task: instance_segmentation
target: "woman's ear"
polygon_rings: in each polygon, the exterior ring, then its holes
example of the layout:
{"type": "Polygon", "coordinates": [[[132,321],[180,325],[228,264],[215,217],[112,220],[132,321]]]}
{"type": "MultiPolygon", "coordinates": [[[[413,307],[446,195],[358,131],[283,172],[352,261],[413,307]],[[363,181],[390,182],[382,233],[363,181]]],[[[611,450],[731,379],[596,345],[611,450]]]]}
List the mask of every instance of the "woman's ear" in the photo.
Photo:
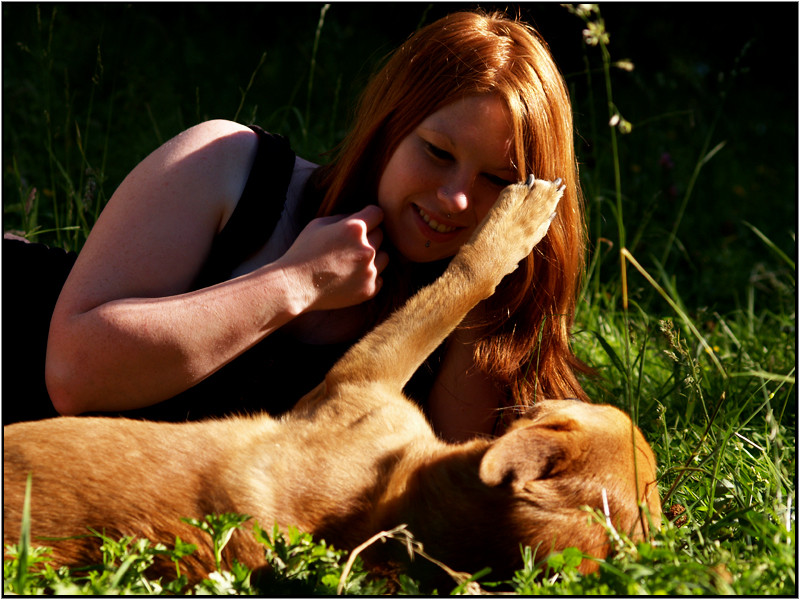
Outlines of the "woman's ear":
{"type": "Polygon", "coordinates": [[[579,432],[580,426],[578,422],[568,417],[557,416],[552,419],[517,428],[497,439],[488,449],[480,463],[479,476],[483,483],[491,487],[510,484],[517,488],[521,488],[530,481],[550,478],[565,470],[581,451],[575,434],[579,432]]]}

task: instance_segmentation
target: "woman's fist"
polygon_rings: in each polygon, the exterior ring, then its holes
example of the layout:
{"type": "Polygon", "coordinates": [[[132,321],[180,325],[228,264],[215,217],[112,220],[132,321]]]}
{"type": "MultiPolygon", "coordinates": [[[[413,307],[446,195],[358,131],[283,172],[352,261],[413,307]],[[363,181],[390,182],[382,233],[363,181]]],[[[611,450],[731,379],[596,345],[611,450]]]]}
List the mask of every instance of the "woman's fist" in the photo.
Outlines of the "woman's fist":
{"type": "Polygon", "coordinates": [[[334,216],[315,219],[306,226],[289,249],[278,261],[292,279],[292,283],[305,298],[306,311],[335,309],[356,305],[373,298],[378,292],[382,283],[380,275],[388,263],[388,255],[379,249],[383,239],[383,233],[379,226],[383,219],[383,211],[377,206],[371,205],[349,216],[334,216]]]}

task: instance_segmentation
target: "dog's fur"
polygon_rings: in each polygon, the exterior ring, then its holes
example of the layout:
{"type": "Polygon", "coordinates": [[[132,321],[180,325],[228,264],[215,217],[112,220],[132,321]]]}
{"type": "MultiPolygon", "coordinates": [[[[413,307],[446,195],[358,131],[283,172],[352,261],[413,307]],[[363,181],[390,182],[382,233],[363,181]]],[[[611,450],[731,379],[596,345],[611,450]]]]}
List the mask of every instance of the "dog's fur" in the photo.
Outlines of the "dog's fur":
{"type": "MultiPolygon", "coordinates": [[[[99,560],[98,538],[86,535],[87,527],[113,537],[132,534],[171,545],[176,536],[199,547],[180,569],[195,582],[215,567],[207,535],[179,519],[233,511],[250,515],[264,528],[294,525],[342,549],[353,549],[376,533],[406,523],[428,554],[457,570],[471,572],[492,565],[495,575],[507,575],[521,564],[520,546],[530,545],[539,556],[574,545],[594,558],[608,553],[608,533],[582,507],[602,509],[604,489],[612,523],[620,530],[640,536],[660,519],[654,455],[638,429],[619,409],[575,401],[543,400],[501,437],[456,444],[443,443],[434,434],[421,411],[400,392],[411,375],[475,304],[492,294],[497,284],[529,253],[547,231],[561,192],[556,184],[539,180],[506,188],[470,242],[454,258],[445,273],[351,349],[319,385],[280,421],[263,415],[176,425],[108,418],[62,418],[8,426],[4,430],[4,542],[15,543],[19,535],[26,478],[32,473],[31,535],[49,538],[55,564],[86,565],[99,560]]],[[[236,532],[225,554],[255,569],[264,564],[264,549],[248,534],[236,532]]],[[[369,562],[399,559],[389,543],[372,546],[369,562]]],[[[174,575],[174,564],[155,564],[154,574],[174,575]]],[[[597,565],[585,559],[581,568],[588,573],[597,565]]]]}

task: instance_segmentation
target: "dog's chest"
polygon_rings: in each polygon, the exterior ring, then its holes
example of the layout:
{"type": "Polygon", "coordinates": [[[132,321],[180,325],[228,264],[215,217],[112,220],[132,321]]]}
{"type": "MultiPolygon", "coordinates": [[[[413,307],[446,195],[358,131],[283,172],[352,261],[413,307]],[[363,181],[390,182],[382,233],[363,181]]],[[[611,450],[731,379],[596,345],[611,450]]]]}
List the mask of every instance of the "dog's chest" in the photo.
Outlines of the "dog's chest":
{"type": "MultiPolygon", "coordinates": [[[[258,451],[250,451],[245,461],[249,466],[245,480],[234,482],[248,499],[243,511],[256,517],[263,524],[295,525],[311,533],[367,526],[373,508],[395,466],[408,453],[426,445],[430,429],[422,416],[413,410],[408,411],[377,408],[353,419],[316,414],[313,420],[289,419],[281,423],[280,429],[258,444],[258,451]]],[[[244,457],[240,454],[232,460],[242,461],[244,457]]]]}

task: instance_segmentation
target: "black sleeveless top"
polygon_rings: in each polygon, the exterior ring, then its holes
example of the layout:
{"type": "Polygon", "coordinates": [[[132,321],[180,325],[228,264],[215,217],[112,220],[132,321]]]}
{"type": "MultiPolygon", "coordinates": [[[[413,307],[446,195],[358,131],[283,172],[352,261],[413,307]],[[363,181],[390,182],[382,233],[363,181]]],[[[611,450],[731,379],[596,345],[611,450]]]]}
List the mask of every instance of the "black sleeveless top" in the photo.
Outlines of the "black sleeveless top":
{"type": "MultiPolygon", "coordinates": [[[[329,369],[355,341],[339,344],[319,345],[303,343],[278,330],[186,392],[150,407],[117,413],[97,413],[160,421],[181,421],[259,412],[278,415],[288,410],[305,394],[321,382],[329,369]]],[[[59,292],[77,255],[41,245],[3,240],[4,324],[20,323],[20,331],[8,336],[8,327],[3,334],[3,423],[57,416],[44,385],[44,361],[49,320],[59,292]],[[37,323],[36,331],[24,333],[26,324],[37,323]],[[9,283],[23,281],[9,295],[9,283]],[[19,315],[33,310],[37,315],[19,315]]],[[[213,242],[209,256],[192,288],[197,289],[230,279],[235,268],[267,242],[277,224],[283,209],[296,158],[286,139],[252,125],[259,138],[257,154],[243,193],[226,225],[213,242]]],[[[433,383],[435,364],[441,360],[441,348],[418,372],[405,390],[418,399],[426,398],[433,383]]],[[[313,217],[313,207],[305,206],[301,213],[313,217]]]]}
{"type": "MultiPolygon", "coordinates": [[[[328,345],[305,344],[277,330],[262,341],[196,385],[176,396],[153,406],[125,412],[123,416],[153,420],[180,421],[267,411],[275,416],[288,410],[306,393],[317,385],[337,359],[350,347],[351,343],[328,345]]],[[[234,211],[223,229],[215,238],[209,256],[193,287],[197,289],[230,279],[234,269],[266,243],[275,229],[286,201],[287,192],[294,168],[296,156],[285,137],[268,133],[257,126],[250,126],[260,137],[257,154],[246,185],[234,211]]]]}

